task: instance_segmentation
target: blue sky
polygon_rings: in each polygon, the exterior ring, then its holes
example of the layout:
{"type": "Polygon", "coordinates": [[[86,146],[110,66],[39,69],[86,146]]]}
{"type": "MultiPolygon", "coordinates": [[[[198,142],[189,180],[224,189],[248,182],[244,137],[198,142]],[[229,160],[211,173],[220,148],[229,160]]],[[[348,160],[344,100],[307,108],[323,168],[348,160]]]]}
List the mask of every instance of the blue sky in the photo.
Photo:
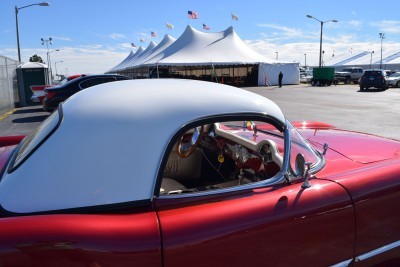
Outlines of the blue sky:
{"type": "MultiPolygon", "coordinates": [[[[48,0],[49,7],[33,6],[20,10],[18,15],[22,61],[27,62],[32,54],[38,54],[46,61],[46,48],[39,39],[53,37],[53,43],[49,50],[59,49],[60,51],[51,53],[51,63],[62,61],[57,64],[58,72],[64,74],[105,72],[123,60],[132,49],[130,42],[146,47],[150,39],[158,43],[166,32],[177,39],[188,24],[202,31],[203,22],[210,27],[212,31],[221,31],[232,25],[241,38],[252,48],[268,57],[291,62],[296,61],[303,65],[306,56],[308,65],[318,65],[320,26],[318,21],[305,17],[309,14],[323,21],[337,18],[338,23],[324,23],[323,40],[325,55],[349,53],[359,51],[379,51],[381,43],[379,32],[384,32],[383,49],[400,49],[400,19],[398,15],[398,1],[388,0],[381,2],[364,0],[340,1],[323,0],[297,1],[279,1],[259,0],[255,1],[215,0],[192,1],[166,0],[143,1],[123,0],[106,1],[96,0],[48,0]],[[196,11],[199,15],[199,20],[188,20],[187,15],[188,10],[196,11]],[[231,20],[231,11],[239,17],[238,21],[231,20]],[[169,31],[165,25],[168,21],[175,27],[169,31]],[[152,30],[159,34],[156,38],[149,37],[152,30]],[[139,43],[140,38],[146,39],[147,43],[139,43]]],[[[0,54],[17,60],[15,14],[15,6],[21,7],[42,1],[28,0],[0,0],[0,54]]]]}

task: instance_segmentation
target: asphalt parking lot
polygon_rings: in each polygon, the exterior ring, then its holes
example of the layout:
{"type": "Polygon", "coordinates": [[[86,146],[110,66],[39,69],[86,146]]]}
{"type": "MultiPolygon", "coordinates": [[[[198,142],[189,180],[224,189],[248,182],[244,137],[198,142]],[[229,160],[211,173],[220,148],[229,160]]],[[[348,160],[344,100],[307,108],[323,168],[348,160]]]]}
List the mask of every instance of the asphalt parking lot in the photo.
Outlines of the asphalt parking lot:
{"type": "MultiPolygon", "coordinates": [[[[244,89],[264,96],[272,100],[278,104],[289,120],[294,121],[320,121],[328,123],[342,129],[363,132],[400,140],[400,88],[391,88],[385,91],[374,90],[370,90],[366,92],[360,92],[358,85],[343,85],[324,87],[314,87],[304,84],[296,85],[284,86],[280,88],[276,86],[244,88],[244,89]]],[[[26,135],[36,128],[50,113],[44,112],[40,106],[33,106],[16,109],[8,114],[0,114],[0,136],[22,135],[26,135]]]]}
{"type": "Polygon", "coordinates": [[[385,91],[371,89],[362,93],[357,84],[320,87],[312,87],[308,85],[302,84],[300,85],[285,86],[281,88],[277,87],[267,87],[247,88],[245,89],[264,96],[272,100],[280,106],[283,112],[290,121],[320,121],[328,123],[342,129],[368,133],[395,139],[400,140],[400,88],[391,88],[385,91]]]}

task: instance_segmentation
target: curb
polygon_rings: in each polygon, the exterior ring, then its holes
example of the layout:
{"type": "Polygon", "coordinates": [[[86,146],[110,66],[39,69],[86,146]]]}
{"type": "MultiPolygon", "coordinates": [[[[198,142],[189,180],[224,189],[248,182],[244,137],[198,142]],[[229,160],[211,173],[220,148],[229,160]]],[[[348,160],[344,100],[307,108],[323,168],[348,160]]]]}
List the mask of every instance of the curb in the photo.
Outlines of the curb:
{"type": "Polygon", "coordinates": [[[14,113],[17,109],[13,109],[9,111],[0,116],[0,121],[2,121],[6,118],[14,113]]]}

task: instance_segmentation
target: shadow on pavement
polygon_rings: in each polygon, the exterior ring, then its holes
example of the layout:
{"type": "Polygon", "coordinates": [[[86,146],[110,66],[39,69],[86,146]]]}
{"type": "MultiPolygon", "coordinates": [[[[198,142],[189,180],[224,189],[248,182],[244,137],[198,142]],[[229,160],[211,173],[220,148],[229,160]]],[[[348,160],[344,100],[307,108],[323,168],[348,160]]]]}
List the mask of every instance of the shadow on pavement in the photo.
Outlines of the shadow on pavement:
{"type": "Polygon", "coordinates": [[[370,93],[383,92],[387,90],[385,89],[367,89],[363,90],[359,90],[356,92],[366,93],[368,93],[372,92],[370,93]]]}
{"type": "Polygon", "coordinates": [[[15,111],[15,112],[12,113],[14,114],[23,114],[37,112],[44,112],[42,107],[40,106],[36,108],[34,108],[20,109],[15,111]]]}
{"type": "Polygon", "coordinates": [[[47,118],[49,116],[47,115],[42,115],[40,116],[33,116],[21,118],[18,118],[11,121],[14,123],[34,123],[41,122],[47,118]]]}

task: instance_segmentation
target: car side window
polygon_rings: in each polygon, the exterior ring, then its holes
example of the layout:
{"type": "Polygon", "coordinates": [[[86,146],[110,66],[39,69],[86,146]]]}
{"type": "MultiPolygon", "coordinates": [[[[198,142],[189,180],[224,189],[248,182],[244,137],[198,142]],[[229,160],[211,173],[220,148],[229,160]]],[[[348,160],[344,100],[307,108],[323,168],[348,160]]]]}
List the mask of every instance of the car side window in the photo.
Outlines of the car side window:
{"type": "Polygon", "coordinates": [[[202,125],[191,129],[182,134],[173,146],[164,169],[159,195],[173,195],[208,192],[215,190],[233,189],[271,179],[277,175],[282,168],[284,152],[284,135],[273,125],[265,122],[237,121],[231,121],[202,125]]]}
{"type": "Polygon", "coordinates": [[[58,110],[56,110],[41,124],[30,134],[24,138],[20,144],[19,148],[11,165],[10,168],[12,170],[16,169],[19,165],[29,157],[29,155],[43,143],[45,139],[49,137],[51,133],[55,130],[57,126],[60,122],[60,114],[58,110]]]}

